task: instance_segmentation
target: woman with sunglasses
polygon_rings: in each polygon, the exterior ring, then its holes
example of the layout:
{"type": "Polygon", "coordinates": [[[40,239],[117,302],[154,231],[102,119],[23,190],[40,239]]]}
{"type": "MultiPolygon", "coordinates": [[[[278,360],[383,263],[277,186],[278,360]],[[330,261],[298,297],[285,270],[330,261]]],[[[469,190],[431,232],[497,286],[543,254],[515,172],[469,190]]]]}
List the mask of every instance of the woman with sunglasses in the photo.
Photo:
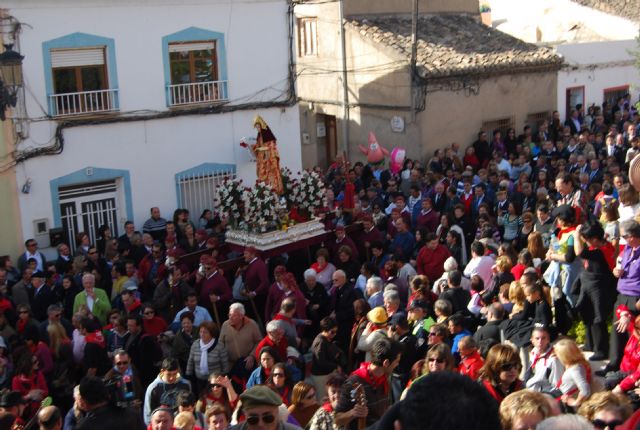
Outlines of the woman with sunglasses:
{"type": "Polygon", "coordinates": [[[426,359],[422,371],[422,376],[427,375],[431,373],[443,371],[453,371],[455,366],[454,359],[449,346],[443,343],[436,344],[427,353],[426,359]]]}
{"type": "Polygon", "coordinates": [[[435,324],[430,327],[429,331],[427,343],[429,348],[431,348],[436,345],[441,344],[448,344],[448,337],[449,331],[446,325],[442,324],[435,324]]]}
{"type": "MultiPolygon", "coordinates": [[[[613,393],[608,391],[594,393],[589,399],[584,402],[578,410],[578,414],[582,416],[592,423],[595,429],[600,430],[612,430],[618,426],[623,424],[632,414],[632,408],[630,402],[625,396],[613,393]]],[[[630,426],[629,428],[635,428],[630,426]]]]}
{"type": "Polygon", "coordinates": [[[17,313],[18,319],[16,323],[16,330],[19,335],[23,336],[27,332],[29,327],[34,327],[37,329],[39,325],[38,321],[32,317],[32,313],[31,308],[28,304],[23,304],[17,306],[17,313]]]}
{"type": "Polygon", "coordinates": [[[633,219],[621,221],[620,227],[622,236],[626,241],[625,247],[621,254],[621,261],[613,270],[613,274],[617,279],[617,298],[613,306],[614,312],[613,325],[611,330],[609,363],[606,368],[596,373],[601,376],[610,371],[622,370],[623,353],[627,356],[627,349],[633,337],[637,337],[634,328],[629,326],[635,321],[635,315],[637,315],[636,304],[640,298],[640,224],[633,219]],[[634,335],[629,337],[629,331],[634,335]],[[628,345],[623,348],[624,344],[628,345]]]}
{"type": "Polygon", "coordinates": [[[510,346],[502,344],[497,344],[490,349],[485,360],[484,366],[481,370],[480,382],[482,383],[492,397],[499,403],[508,395],[513,392],[521,390],[524,384],[518,377],[522,366],[518,352],[510,346]]]}
{"type": "Polygon", "coordinates": [[[166,321],[162,318],[156,315],[156,311],[154,306],[150,303],[144,303],[143,306],[143,323],[144,331],[147,335],[156,337],[162,333],[164,333],[168,328],[166,321]]]}
{"type": "Polygon", "coordinates": [[[285,363],[276,363],[273,367],[271,372],[266,382],[266,385],[272,388],[281,398],[283,403],[288,407],[291,403],[291,399],[293,383],[289,370],[285,363]]]}
{"type": "Polygon", "coordinates": [[[317,395],[314,386],[302,381],[295,384],[291,398],[291,404],[288,408],[291,417],[295,419],[301,427],[306,428],[311,419],[317,410],[319,406],[316,399],[317,395]]]}
{"type": "Polygon", "coordinates": [[[28,420],[34,416],[40,405],[40,403],[48,394],[48,387],[44,375],[39,369],[39,365],[37,357],[29,352],[25,352],[18,358],[13,379],[12,378],[11,390],[20,392],[24,401],[28,404],[22,417],[28,420]]]}
{"type": "Polygon", "coordinates": [[[233,385],[228,377],[216,373],[212,373],[209,378],[208,388],[201,397],[196,409],[203,413],[215,404],[220,404],[224,406],[228,414],[231,414],[236,408],[238,401],[238,395],[233,387],[233,385]]]}

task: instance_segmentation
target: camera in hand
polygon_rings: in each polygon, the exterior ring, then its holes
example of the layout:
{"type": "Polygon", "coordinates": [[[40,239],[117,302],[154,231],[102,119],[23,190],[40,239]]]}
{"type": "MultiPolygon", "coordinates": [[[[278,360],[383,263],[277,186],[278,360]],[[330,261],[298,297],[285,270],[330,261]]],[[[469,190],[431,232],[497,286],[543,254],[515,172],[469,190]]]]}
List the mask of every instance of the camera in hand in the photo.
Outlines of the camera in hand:
{"type": "Polygon", "coordinates": [[[118,376],[105,383],[108,390],[111,405],[120,408],[128,408],[134,405],[135,396],[132,377],[128,375],[121,376],[118,376]]]}

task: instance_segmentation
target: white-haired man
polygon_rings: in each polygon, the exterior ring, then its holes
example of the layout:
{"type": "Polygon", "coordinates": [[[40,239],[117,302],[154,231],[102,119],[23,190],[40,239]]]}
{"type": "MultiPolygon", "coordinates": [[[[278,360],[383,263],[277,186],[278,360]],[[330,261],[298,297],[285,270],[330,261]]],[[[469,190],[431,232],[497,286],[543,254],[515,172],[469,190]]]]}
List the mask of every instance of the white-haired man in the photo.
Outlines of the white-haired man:
{"type": "Polygon", "coordinates": [[[263,347],[269,346],[275,350],[278,355],[279,361],[285,361],[287,358],[287,351],[288,343],[286,338],[284,335],[285,331],[282,320],[273,320],[266,324],[267,335],[259,342],[254,351],[254,355],[257,360],[259,358],[259,354],[263,347]]]}
{"type": "Polygon", "coordinates": [[[74,300],[73,313],[76,313],[81,305],[86,305],[94,316],[99,320],[102,325],[106,324],[107,313],[111,310],[111,304],[105,291],[95,287],[95,276],[90,273],[85,273],[82,277],[82,283],[84,290],[77,294],[74,300]]]}
{"type": "Polygon", "coordinates": [[[224,345],[227,350],[232,372],[245,370],[248,374],[253,368],[254,362],[254,357],[251,353],[257,345],[262,339],[258,325],[254,320],[246,316],[244,305],[240,303],[232,303],[229,308],[229,319],[222,324],[219,340],[224,345]],[[242,364],[238,363],[243,360],[242,364]]]}
{"type": "Polygon", "coordinates": [[[384,305],[384,299],[382,291],[383,287],[383,281],[380,277],[374,276],[367,280],[366,287],[366,293],[368,297],[368,302],[371,308],[372,309],[384,305]]]}

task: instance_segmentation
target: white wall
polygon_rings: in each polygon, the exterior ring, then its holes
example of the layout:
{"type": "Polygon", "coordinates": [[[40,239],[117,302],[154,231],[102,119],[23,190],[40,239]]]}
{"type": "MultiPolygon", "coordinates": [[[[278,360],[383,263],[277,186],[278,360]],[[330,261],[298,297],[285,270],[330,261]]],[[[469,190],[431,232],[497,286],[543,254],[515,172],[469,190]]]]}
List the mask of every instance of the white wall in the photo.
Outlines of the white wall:
{"type": "MultiPolygon", "coordinates": [[[[23,66],[27,92],[27,110],[32,120],[29,139],[19,145],[21,150],[49,145],[57,124],[45,118],[41,106],[47,106],[42,54],[42,42],[76,32],[82,32],[115,39],[116,60],[120,94],[120,113],[166,111],[161,40],[163,36],[194,26],[225,33],[230,103],[265,102],[282,96],[287,89],[288,63],[287,9],[285,0],[220,1],[178,0],[159,0],[140,2],[138,6],[119,0],[111,2],[84,0],[47,1],[43,0],[16,0],[2,6],[21,22],[26,23],[20,36],[20,49],[25,58],[23,66]]],[[[46,218],[53,224],[52,202],[49,181],[90,166],[102,168],[130,170],[134,219],[138,227],[147,219],[149,206],[159,206],[164,216],[169,219],[177,205],[174,174],[203,163],[234,163],[240,176],[252,183],[255,178],[255,163],[250,163],[246,151],[238,146],[242,136],[256,136],[252,126],[254,115],[262,115],[277,138],[282,164],[296,171],[301,168],[299,121],[298,106],[283,109],[277,108],[241,111],[223,114],[181,116],[168,119],[85,126],[66,129],[64,151],[60,155],[32,158],[17,168],[17,180],[20,187],[28,177],[32,180],[31,193],[19,195],[25,239],[33,234],[32,219],[46,218]]]]}
{"type": "Polygon", "coordinates": [[[531,43],[541,42],[546,43],[562,43],[578,41],[615,40],[622,40],[634,38],[638,33],[638,23],[566,0],[491,0],[481,3],[489,3],[492,10],[492,20],[497,29],[531,43]]]}
{"type": "Polygon", "coordinates": [[[566,88],[585,86],[585,106],[593,104],[602,105],[604,89],[628,85],[632,101],[636,102],[640,93],[640,74],[633,62],[633,57],[629,54],[629,50],[637,49],[636,43],[633,39],[624,41],[615,41],[574,44],[565,44],[557,46],[557,52],[564,56],[567,66],[558,72],[557,108],[564,120],[566,105],[566,88]]]}

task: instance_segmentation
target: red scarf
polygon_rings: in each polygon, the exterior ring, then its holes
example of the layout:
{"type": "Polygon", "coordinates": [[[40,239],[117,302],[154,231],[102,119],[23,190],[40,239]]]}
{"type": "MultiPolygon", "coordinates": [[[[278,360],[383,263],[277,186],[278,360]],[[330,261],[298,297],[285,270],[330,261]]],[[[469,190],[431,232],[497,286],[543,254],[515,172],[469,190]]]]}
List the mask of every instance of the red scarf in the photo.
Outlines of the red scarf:
{"type": "Polygon", "coordinates": [[[332,407],[330,402],[327,402],[322,405],[322,408],[329,413],[333,413],[333,407],[332,407]]]}
{"type": "Polygon", "coordinates": [[[564,234],[573,232],[576,228],[576,226],[569,226],[571,227],[563,228],[562,228],[558,231],[557,236],[558,239],[561,239],[564,234]]]}
{"type": "Polygon", "coordinates": [[[28,320],[18,319],[16,327],[18,332],[22,335],[24,331],[28,322],[28,320]]]}
{"type": "Polygon", "coordinates": [[[320,265],[320,264],[316,262],[312,264],[311,267],[318,275],[320,273],[327,267],[328,263],[326,261],[324,265],[320,265]]]}
{"type": "Polygon", "coordinates": [[[277,390],[279,395],[280,395],[283,402],[286,406],[290,406],[289,393],[290,389],[286,386],[285,386],[281,389],[275,389],[277,390]]]}
{"type": "Polygon", "coordinates": [[[95,331],[97,332],[90,333],[85,336],[85,341],[88,343],[92,343],[96,344],[102,348],[106,348],[106,344],[105,339],[101,331],[95,331]]]}
{"type": "Polygon", "coordinates": [[[133,312],[133,311],[141,306],[141,303],[140,299],[135,299],[134,303],[128,308],[127,307],[127,311],[130,313],[133,312]]]}
{"type": "Polygon", "coordinates": [[[361,379],[374,387],[382,387],[384,394],[388,394],[389,390],[387,377],[384,375],[377,377],[373,376],[369,370],[370,362],[363,362],[360,367],[351,374],[357,376],[361,379]]]}
{"type": "MultiPolygon", "coordinates": [[[[615,251],[613,246],[610,242],[606,242],[605,244],[599,247],[589,247],[589,250],[593,250],[598,249],[602,252],[603,256],[609,267],[612,271],[614,269],[616,264],[614,255],[615,251]]],[[[588,261],[584,260],[585,268],[587,267],[588,261]]]]}
{"type": "Polygon", "coordinates": [[[286,316],[279,313],[278,313],[274,316],[274,320],[281,320],[286,322],[292,325],[296,324],[294,323],[292,318],[286,316]]]}

